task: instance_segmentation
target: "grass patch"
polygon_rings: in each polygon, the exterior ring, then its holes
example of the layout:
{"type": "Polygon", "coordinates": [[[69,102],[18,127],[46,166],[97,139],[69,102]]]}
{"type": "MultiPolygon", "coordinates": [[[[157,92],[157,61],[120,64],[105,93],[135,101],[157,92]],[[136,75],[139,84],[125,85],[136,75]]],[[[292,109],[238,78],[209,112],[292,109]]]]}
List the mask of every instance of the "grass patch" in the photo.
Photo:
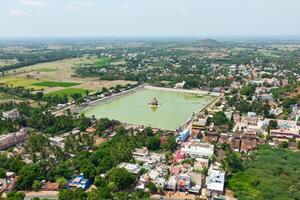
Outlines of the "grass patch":
{"type": "Polygon", "coordinates": [[[44,81],[46,82],[40,82],[32,84],[35,86],[48,87],[69,87],[73,86],[80,85],[80,83],[70,82],[50,82],[44,81]]]}
{"type": "Polygon", "coordinates": [[[110,58],[98,58],[95,63],[94,66],[96,67],[100,67],[110,65],[110,58]]]}
{"type": "Polygon", "coordinates": [[[0,59],[0,67],[4,67],[10,65],[12,65],[18,63],[17,59],[0,59]]]}
{"type": "Polygon", "coordinates": [[[0,101],[3,100],[7,100],[20,99],[17,97],[6,93],[0,92],[0,101]]]}
{"type": "Polygon", "coordinates": [[[11,77],[3,77],[5,78],[0,78],[0,82],[3,83],[8,84],[10,86],[12,85],[14,87],[19,86],[28,88],[39,89],[44,89],[47,87],[41,86],[32,85],[38,81],[36,79],[32,79],[23,77],[15,77],[17,78],[11,77]]]}
{"type": "Polygon", "coordinates": [[[40,72],[52,72],[57,71],[60,69],[52,68],[38,68],[40,69],[36,69],[35,71],[40,72]]]}
{"type": "Polygon", "coordinates": [[[86,96],[86,90],[82,89],[74,88],[66,88],[68,89],[64,89],[53,92],[46,94],[44,95],[47,96],[53,96],[57,95],[58,96],[62,96],[67,95],[69,98],[72,94],[76,93],[80,93],[82,96],[86,96]]]}

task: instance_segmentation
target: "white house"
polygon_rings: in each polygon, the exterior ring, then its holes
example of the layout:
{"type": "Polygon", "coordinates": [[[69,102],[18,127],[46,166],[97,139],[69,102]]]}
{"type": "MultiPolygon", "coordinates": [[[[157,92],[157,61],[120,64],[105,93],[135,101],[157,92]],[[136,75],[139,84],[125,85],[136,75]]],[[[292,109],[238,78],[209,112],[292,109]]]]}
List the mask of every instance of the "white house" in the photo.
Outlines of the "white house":
{"type": "Polygon", "coordinates": [[[182,145],[181,151],[187,156],[193,158],[209,158],[213,156],[214,152],[214,145],[208,144],[199,143],[193,144],[191,142],[187,142],[182,145]]]}
{"type": "Polygon", "coordinates": [[[20,115],[18,110],[16,109],[12,109],[12,110],[4,112],[2,114],[5,119],[9,119],[14,120],[18,118],[19,116],[20,115]]]}
{"type": "Polygon", "coordinates": [[[206,181],[207,188],[211,193],[215,195],[222,194],[223,194],[224,190],[225,178],[225,172],[223,172],[219,170],[213,169],[209,169],[208,174],[206,181]]]}

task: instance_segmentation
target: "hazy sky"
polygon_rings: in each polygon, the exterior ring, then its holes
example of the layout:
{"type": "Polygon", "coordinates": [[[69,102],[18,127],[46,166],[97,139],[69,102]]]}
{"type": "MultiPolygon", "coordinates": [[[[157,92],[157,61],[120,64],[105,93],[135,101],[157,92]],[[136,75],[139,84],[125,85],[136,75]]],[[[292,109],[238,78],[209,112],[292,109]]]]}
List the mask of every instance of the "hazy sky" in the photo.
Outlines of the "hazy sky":
{"type": "Polygon", "coordinates": [[[0,0],[0,37],[68,37],[72,36],[76,37],[87,36],[270,36],[280,36],[287,35],[300,36],[300,0],[0,0]]]}

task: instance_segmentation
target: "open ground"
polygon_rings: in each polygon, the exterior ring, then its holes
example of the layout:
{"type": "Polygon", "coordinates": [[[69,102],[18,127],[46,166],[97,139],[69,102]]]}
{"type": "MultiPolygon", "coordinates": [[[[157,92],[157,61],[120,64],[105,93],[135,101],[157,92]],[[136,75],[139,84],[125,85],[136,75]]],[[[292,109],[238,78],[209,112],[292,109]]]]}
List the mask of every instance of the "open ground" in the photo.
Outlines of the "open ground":
{"type": "MultiPolygon", "coordinates": [[[[0,78],[0,82],[5,83],[12,86],[21,86],[35,90],[42,90],[46,94],[56,94],[65,91],[69,93],[73,91],[83,91],[88,90],[92,92],[102,89],[104,87],[108,88],[113,87],[119,84],[124,85],[134,82],[121,80],[113,81],[103,81],[96,77],[90,78],[84,78],[76,77],[74,73],[74,67],[80,64],[92,64],[100,61],[95,57],[82,57],[78,58],[67,59],[51,62],[43,63],[25,67],[23,67],[13,71],[14,70],[9,71],[6,75],[0,78]]],[[[108,63],[108,60],[102,60],[102,64],[108,63]]]]}

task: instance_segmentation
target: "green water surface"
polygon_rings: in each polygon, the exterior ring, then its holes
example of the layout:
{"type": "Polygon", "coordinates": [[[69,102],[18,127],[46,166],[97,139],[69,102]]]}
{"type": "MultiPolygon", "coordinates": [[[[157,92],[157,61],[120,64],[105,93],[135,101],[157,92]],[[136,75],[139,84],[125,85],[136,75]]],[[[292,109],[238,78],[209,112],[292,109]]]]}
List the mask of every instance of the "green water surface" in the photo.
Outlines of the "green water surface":
{"type": "Polygon", "coordinates": [[[198,111],[206,105],[212,100],[213,96],[204,96],[200,97],[194,94],[157,90],[143,89],[122,97],[120,97],[111,101],[99,104],[84,112],[86,116],[92,117],[93,115],[97,118],[106,117],[110,119],[114,119],[131,124],[148,126],[165,129],[174,130],[188,119],[190,118],[194,111],[198,111]],[[152,107],[147,104],[155,97],[161,105],[157,107],[152,107]]]}

